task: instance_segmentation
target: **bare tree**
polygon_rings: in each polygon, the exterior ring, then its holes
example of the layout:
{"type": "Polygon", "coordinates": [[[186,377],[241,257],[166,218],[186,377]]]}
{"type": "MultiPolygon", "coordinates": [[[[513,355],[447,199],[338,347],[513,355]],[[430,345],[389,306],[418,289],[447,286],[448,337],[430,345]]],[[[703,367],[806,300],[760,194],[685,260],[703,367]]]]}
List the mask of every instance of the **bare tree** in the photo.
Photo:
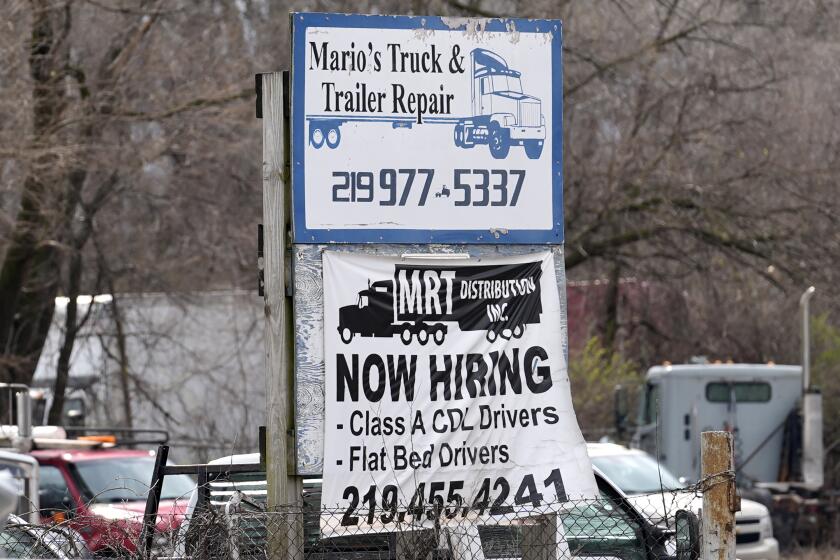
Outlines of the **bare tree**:
{"type": "MultiPolygon", "coordinates": [[[[38,0],[4,4],[4,20],[18,24],[1,54],[10,62],[6,76],[15,80],[3,97],[21,99],[9,127],[3,127],[3,157],[18,172],[4,190],[10,194],[0,246],[0,375],[5,381],[30,382],[53,315],[55,296],[66,293],[71,301],[67,319],[64,359],[60,361],[56,391],[58,416],[76,329],[75,299],[81,290],[97,288],[97,259],[84,256],[92,252],[89,242],[95,232],[116,242],[119,236],[136,237],[131,228],[112,228],[129,192],[150,196],[141,179],[143,168],[156,163],[148,159],[150,149],[165,153],[177,150],[177,139],[170,138],[139,150],[132,146],[140,122],[153,127],[161,120],[176,120],[182,115],[220,108],[251,95],[243,76],[183,93],[163,99],[161,84],[162,56],[167,46],[166,26],[177,22],[183,9],[160,1],[142,0],[102,4],[88,0],[38,0]],[[20,44],[30,47],[25,60],[14,58],[20,44]]],[[[149,275],[166,279],[164,266],[150,269],[149,275]]],[[[152,217],[152,213],[137,217],[137,226],[152,217]]],[[[106,242],[108,252],[120,246],[106,242]]],[[[235,281],[235,273],[223,281],[235,281]]]]}
{"type": "MultiPolygon", "coordinates": [[[[644,361],[685,358],[696,352],[740,359],[794,358],[797,343],[780,318],[791,316],[800,284],[833,285],[840,271],[833,263],[840,252],[837,217],[838,138],[834,125],[840,79],[833,67],[840,47],[833,31],[840,17],[836,3],[813,0],[562,0],[458,0],[362,2],[319,0],[276,3],[260,0],[31,0],[11,0],[0,6],[0,20],[9,24],[0,37],[0,375],[5,380],[30,381],[47,333],[56,294],[71,298],[63,329],[65,357],[57,367],[56,392],[62,394],[83,312],[75,309],[76,295],[92,291],[173,293],[254,285],[255,226],[260,214],[259,122],[253,117],[253,72],[286,68],[289,54],[288,11],[303,10],[561,18],[564,22],[566,265],[573,279],[604,277],[612,280],[601,325],[605,340],[644,361]],[[650,313],[619,313],[623,299],[617,280],[628,275],[649,283],[643,300],[650,313]]],[[[116,354],[126,391],[152,390],[131,378],[138,369],[116,354]]]]}

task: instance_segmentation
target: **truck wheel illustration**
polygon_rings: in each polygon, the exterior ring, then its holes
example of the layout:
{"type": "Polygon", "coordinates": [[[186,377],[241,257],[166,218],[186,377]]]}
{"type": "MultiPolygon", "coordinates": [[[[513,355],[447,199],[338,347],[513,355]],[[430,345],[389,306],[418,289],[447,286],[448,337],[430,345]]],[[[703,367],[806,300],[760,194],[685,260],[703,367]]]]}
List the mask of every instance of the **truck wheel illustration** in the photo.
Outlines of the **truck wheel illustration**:
{"type": "Polygon", "coordinates": [[[498,337],[498,333],[493,326],[486,331],[485,336],[488,342],[493,343],[498,337]]]}
{"type": "Polygon", "coordinates": [[[526,140],[524,143],[524,147],[526,154],[529,159],[539,159],[541,155],[544,143],[544,140],[526,140]]]}
{"type": "Polygon", "coordinates": [[[400,332],[400,338],[402,342],[406,345],[410,345],[412,338],[412,334],[410,325],[405,324],[400,332]]]}
{"type": "Polygon", "coordinates": [[[352,340],[354,336],[353,332],[349,328],[345,327],[341,327],[339,330],[340,338],[345,344],[349,344],[352,340]]]}
{"type": "Polygon", "coordinates": [[[520,338],[524,333],[525,328],[524,325],[518,324],[512,328],[512,334],[513,338],[520,338]]]}
{"type": "Polygon", "coordinates": [[[509,131],[507,129],[503,129],[498,123],[494,122],[489,126],[489,148],[492,156],[496,159],[503,159],[507,157],[510,149],[509,131]]]}
{"type": "Polygon", "coordinates": [[[341,137],[340,131],[337,126],[331,128],[327,131],[326,138],[326,143],[329,148],[334,149],[339,145],[341,137]]]}
{"type": "Polygon", "coordinates": [[[417,337],[418,341],[421,345],[425,345],[428,343],[430,336],[429,331],[425,327],[421,325],[417,333],[417,337]]]}
{"type": "Polygon", "coordinates": [[[325,136],[324,131],[320,127],[314,126],[310,123],[310,143],[314,148],[319,149],[323,145],[325,140],[325,136]]]}
{"type": "Polygon", "coordinates": [[[434,341],[437,345],[441,345],[444,341],[446,333],[446,330],[443,324],[436,324],[433,328],[432,336],[434,341]]]}
{"type": "Polygon", "coordinates": [[[455,126],[453,135],[454,137],[454,142],[455,146],[461,148],[465,148],[466,146],[464,142],[464,137],[465,133],[464,126],[460,123],[455,126]]]}

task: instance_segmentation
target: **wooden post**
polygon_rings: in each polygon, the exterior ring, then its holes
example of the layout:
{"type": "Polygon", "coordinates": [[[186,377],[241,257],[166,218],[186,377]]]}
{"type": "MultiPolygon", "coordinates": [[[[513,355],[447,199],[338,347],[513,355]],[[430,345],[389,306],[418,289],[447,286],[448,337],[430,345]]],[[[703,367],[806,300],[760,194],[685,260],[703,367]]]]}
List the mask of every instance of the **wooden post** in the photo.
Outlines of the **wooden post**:
{"type": "Polygon", "coordinates": [[[736,560],[735,526],[735,512],[740,509],[735,487],[732,435],[728,432],[717,431],[701,433],[701,474],[703,493],[703,506],[701,524],[701,559],[706,560],[736,560]]]}
{"type": "MultiPolygon", "coordinates": [[[[267,501],[271,509],[293,504],[297,505],[302,501],[301,480],[295,476],[293,375],[291,343],[291,307],[286,294],[285,267],[288,224],[287,186],[288,182],[288,140],[284,110],[283,74],[279,72],[261,74],[260,82],[262,106],[263,138],[263,212],[264,234],[264,295],[266,366],[266,453],[267,501]]],[[[302,515],[295,506],[286,518],[275,523],[275,534],[270,536],[271,558],[303,558],[302,515]],[[278,531],[280,523],[289,531],[278,531]]]]}
{"type": "Polygon", "coordinates": [[[562,519],[558,513],[548,513],[540,516],[533,517],[521,526],[522,536],[522,560],[553,560],[568,559],[573,557],[565,539],[565,530],[562,524],[562,519]]]}

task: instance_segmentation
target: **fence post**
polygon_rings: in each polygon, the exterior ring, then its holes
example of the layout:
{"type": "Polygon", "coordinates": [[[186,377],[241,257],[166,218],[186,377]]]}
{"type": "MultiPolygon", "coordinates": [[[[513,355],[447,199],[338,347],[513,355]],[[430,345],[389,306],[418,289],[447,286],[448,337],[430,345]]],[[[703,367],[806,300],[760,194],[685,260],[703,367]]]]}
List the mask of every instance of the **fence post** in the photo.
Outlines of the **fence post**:
{"type": "Polygon", "coordinates": [[[521,527],[522,535],[522,560],[546,560],[569,559],[573,557],[565,539],[565,532],[560,515],[556,513],[549,513],[531,518],[531,523],[526,523],[521,527]]]}
{"type": "Polygon", "coordinates": [[[701,559],[706,560],[736,560],[735,528],[735,511],[741,509],[735,487],[732,435],[728,432],[716,431],[701,433],[701,487],[703,491],[703,505],[701,523],[701,559]]]}
{"type": "Polygon", "coordinates": [[[168,457],[169,447],[166,445],[159,445],[157,452],[149,492],[147,499],[139,543],[143,558],[151,558],[152,547],[162,488],[165,474],[164,473],[168,457]]]}
{"type": "Polygon", "coordinates": [[[263,133],[263,183],[265,336],[266,354],[266,412],[267,432],[266,451],[267,499],[270,509],[282,508],[290,510],[283,515],[278,512],[287,530],[269,539],[270,557],[296,560],[303,557],[303,537],[302,516],[295,505],[301,500],[301,481],[295,474],[294,447],[294,388],[292,358],[291,305],[286,293],[286,269],[288,225],[288,146],[286,109],[283,72],[262,73],[259,79],[263,133]]]}

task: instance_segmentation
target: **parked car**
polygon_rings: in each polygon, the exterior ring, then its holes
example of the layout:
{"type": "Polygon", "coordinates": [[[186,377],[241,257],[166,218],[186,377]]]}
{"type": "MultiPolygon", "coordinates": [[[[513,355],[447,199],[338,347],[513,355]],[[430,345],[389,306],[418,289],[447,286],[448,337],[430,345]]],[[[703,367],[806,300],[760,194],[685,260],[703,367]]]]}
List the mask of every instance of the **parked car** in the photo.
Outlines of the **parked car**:
{"type": "MultiPolygon", "coordinates": [[[[155,451],[112,449],[83,450],[45,449],[32,451],[40,466],[40,510],[42,519],[65,523],[82,535],[90,549],[95,553],[135,551],[142,526],[142,520],[155,460],[155,451]]],[[[164,535],[178,529],[195,482],[187,475],[167,477],[163,487],[157,521],[157,531],[164,535]]]]}
{"type": "Polygon", "coordinates": [[[67,526],[58,526],[48,527],[30,524],[25,519],[15,515],[10,515],[5,525],[0,531],[0,555],[4,558],[30,558],[67,560],[72,559],[87,559],[94,558],[80,534],[67,526]]]}
{"type": "Polygon", "coordinates": [[[40,524],[39,507],[39,466],[37,460],[30,455],[12,451],[0,450],[0,472],[7,474],[10,479],[14,481],[14,486],[16,497],[15,507],[13,513],[26,518],[33,524],[40,524]]]}
{"type": "MultiPolygon", "coordinates": [[[[683,492],[670,492],[682,488],[686,485],[646,452],[610,443],[589,443],[588,452],[594,467],[622,491],[637,510],[643,511],[652,524],[672,524],[674,513],[679,509],[687,509],[697,512],[702,506],[702,499],[683,492]]],[[[742,498],[740,512],[736,512],[736,555],[741,560],[779,560],[779,544],[773,536],[772,521],[769,511],[763,504],[742,498]]]]}

